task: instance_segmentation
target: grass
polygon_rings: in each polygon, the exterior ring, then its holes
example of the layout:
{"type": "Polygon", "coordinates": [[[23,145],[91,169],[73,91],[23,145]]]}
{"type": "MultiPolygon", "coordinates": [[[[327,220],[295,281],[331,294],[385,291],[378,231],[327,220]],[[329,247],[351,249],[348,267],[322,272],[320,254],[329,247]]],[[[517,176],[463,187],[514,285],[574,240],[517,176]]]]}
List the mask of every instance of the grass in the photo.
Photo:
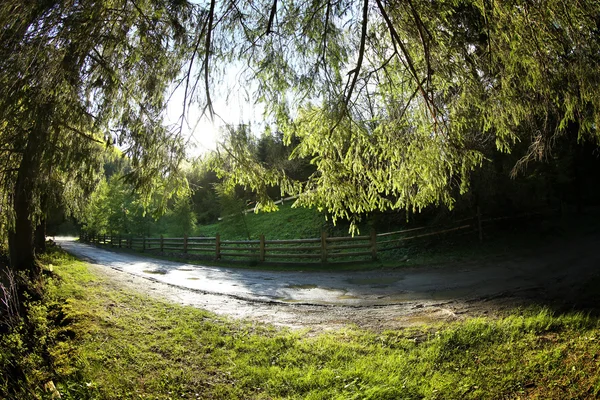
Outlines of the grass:
{"type": "Polygon", "coordinates": [[[556,315],[546,309],[515,310],[512,315],[497,319],[479,318],[449,324],[383,332],[368,332],[350,328],[316,335],[225,319],[201,310],[156,300],[146,295],[128,291],[65,254],[56,251],[43,262],[53,266],[55,277],[49,280],[46,299],[37,306],[39,313],[31,322],[39,332],[35,338],[44,338],[45,349],[14,350],[27,339],[15,333],[2,337],[0,388],[7,390],[7,365],[18,365],[25,370],[27,379],[18,383],[29,389],[5,398],[51,398],[51,392],[45,392],[41,387],[52,380],[63,399],[375,399],[588,398],[597,397],[600,390],[600,377],[597,372],[600,355],[600,325],[598,319],[579,313],[556,315]],[[11,351],[22,357],[10,359],[11,351]]]}
{"type": "Polygon", "coordinates": [[[218,232],[223,239],[233,240],[258,239],[262,233],[268,239],[291,239],[320,237],[321,231],[327,225],[323,215],[314,209],[304,208],[291,208],[291,202],[279,206],[279,211],[267,213],[264,212],[230,216],[215,224],[199,226],[194,234],[206,236],[214,236],[218,232]]]}

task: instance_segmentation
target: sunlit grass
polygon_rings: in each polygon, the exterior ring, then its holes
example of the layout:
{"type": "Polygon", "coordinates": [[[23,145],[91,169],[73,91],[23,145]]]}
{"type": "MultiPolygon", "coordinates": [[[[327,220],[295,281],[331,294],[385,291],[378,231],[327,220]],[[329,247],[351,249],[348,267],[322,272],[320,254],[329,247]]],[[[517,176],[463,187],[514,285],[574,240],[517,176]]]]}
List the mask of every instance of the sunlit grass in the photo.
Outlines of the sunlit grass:
{"type": "Polygon", "coordinates": [[[251,239],[258,239],[262,233],[268,239],[287,239],[319,237],[321,230],[327,225],[324,216],[314,209],[304,208],[292,208],[291,203],[280,205],[278,211],[267,213],[263,212],[253,213],[225,218],[221,222],[211,225],[199,226],[196,233],[206,236],[213,236],[218,232],[224,240],[247,239],[249,234],[251,239]]]}

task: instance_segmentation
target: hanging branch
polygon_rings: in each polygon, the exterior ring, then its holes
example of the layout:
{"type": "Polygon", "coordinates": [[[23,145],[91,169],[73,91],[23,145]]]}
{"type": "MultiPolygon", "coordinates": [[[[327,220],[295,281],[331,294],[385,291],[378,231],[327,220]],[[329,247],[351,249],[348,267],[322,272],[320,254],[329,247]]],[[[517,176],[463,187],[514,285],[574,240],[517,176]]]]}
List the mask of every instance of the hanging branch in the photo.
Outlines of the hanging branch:
{"type": "Polygon", "coordinates": [[[433,102],[433,90],[431,82],[433,72],[431,67],[430,54],[429,44],[428,39],[431,39],[431,33],[427,29],[419,15],[416,10],[411,0],[407,0],[416,26],[419,33],[419,35],[423,48],[426,65],[427,73],[427,77],[426,79],[428,92],[430,96],[431,101],[433,102]],[[428,38],[425,37],[425,33],[427,33],[428,38]]]}
{"type": "Polygon", "coordinates": [[[348,73],[354,75],[348,89],[348,91],[345,100],[345,105],[348,106],[355,86],[359,76],[364,56],[366,42],[368,19],[368,0],[364,0],[362,18],[361,37],[360,41],[360,45],[357,63],[355,68],[348,73]]]}
{"type": "Polygon", "coordinates": [[[268,35],[273,32],[272,28],[277,9],[277,0],[274,0],[272,5],[268,22],[267,29],[265,34],[268,35]]]}
{"type": "Polygon", "coordinates": [[[206,99],[207,103],[204,109],[203,114],[208,108],[211,119],[214,115],[214,111],[210,94],[209,77],[209,67],[210,51],[212,35],[214,17],[214,13],[216,2],[216,0],[211,0],[210,8],[208,17],[207,34],[206,32],[205,50],[206,54],[203,67],[204,67],[204,73],[205,87],[206,99]]]}
{"type": "Polygon", "coordinates": [[[389,16],[385,10],[380,0],[376,0],[379,9],[386,23],[393,42],[396,42],[403,54],[409,71],[417,85],[418,89],[421,93],[426,105],[434,120],[434,123],[437,130],[437,114],[435,105],[429,97],[419,78],[411,56],[393,25],[393,24],[389,16]]]}
{"type": "MultiPolygon", "coordinates": [[[[188,66],[188,70],[186,75],[185,88],[183,103],[183,108],[181,116],[181,120],[179,130],[180,135],[183,130],[183,125],[185,118],[186,111],[189,103],[191,103],[191,100],[188,101],[189,86],[192,68],[194,63],[195,57],[197,56],[201,40],[208,24],[206,19],[204,23],[196,41],[192,55],[188,66]]],[[[194,88],[196,85],[194,83],[194,88]]]]}
{"type": "Polygon", "coordinates": [[[80,130],[65,123],[61,123],[60,126],[64,127],[73,132],[77,134],[87,140],[101,144],[105,144],[105,142],[98,139],[80,130]]]}
{"type": "Polygon", "coordinates": [[[322,62],[325,67],[326,64],[326,57],[327,39],[328,29],[330,17],[331,7],[331,2],[327,0],[326,12],[325,17],[324,28],[322,44],[321,59],[322,62]]]}

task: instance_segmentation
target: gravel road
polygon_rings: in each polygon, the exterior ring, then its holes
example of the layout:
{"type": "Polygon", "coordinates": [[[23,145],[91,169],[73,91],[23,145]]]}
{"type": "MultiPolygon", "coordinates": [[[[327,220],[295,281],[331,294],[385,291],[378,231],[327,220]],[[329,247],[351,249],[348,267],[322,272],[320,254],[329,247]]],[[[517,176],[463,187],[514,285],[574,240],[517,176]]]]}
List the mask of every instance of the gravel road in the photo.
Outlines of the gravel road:
{"type": "Polygon", "coordinates": [[[578,240],[560,248],[552,246],[540,253],[485,262],[426,268],[402,268],[390,270],[335,272],[269,271],[201,266],[155,259],[102,249],[77,242],[70,238],[56,238],[56,242],[67,251],[91,263],[98,272],[109,277],[115,283],[147,294],[183,304],[196,306],[223,315],[294,328],[334,329],[349,325],[354,325],[374,330],[390,329],[418,324],[459,319],[469,315],[494,314],[513,307],[540,300],[573,304],[580,300],[572,296],[581,293],[581,285],[597,279],[596,265],[600,265],[600,255],[593,250],[598,238],[591,238],[587,241],[578,240]]]}

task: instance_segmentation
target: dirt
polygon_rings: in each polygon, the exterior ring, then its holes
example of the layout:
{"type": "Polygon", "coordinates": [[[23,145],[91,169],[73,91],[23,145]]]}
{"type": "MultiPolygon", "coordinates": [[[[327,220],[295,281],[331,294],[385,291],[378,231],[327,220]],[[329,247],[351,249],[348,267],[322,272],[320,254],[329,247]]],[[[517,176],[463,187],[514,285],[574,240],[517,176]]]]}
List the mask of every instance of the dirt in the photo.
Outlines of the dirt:
{"type": "Polygon", "coordinates": [[[583,310],[594,312],[598,299],[597,291],[600,275],[596,267],[600,262],[600,255],[594,250],[598,237],[578,240],[561,247],[551,246],[541,254],[537,251],[526,257],[511,257],[476,265],[453,265],[446,268],[424,268],[417,270],[349,272],[345,273],[322,273],[245,271],[223,268],[194,266],[116,253],[64,240],[57,240],[67,250],[91,262],[91,268],[98,274],[107,278],[113,287],[136,291],[144,295],[201,308],[223,316],[296,329],[315,331],[345,328],[350,325],[374,331],[448,322],[475,316],[498,316],[533,304],[545,306],[557,311],[583,310]]]}
{"type": "Polygon", "coordinates": [[[410,302],[400,305],[353,307],[329,305],[313,305],[242,300],[224,295],[208,294],[167,284],[154,280],[138,276],[96,264],[90,264],[90,268],[98,275],[106,278],[113,288],[135,291],[145,296],[162,299],[180,304],[201,308],[223,316],[296,329],[308,329],[312,331],[339,329],[350,325],[377,331],[443,321],[452,321],[464,317],[464,311],[455,312],[461,308],[459,303],[455,302],[424,304],[420,302],[410,302]]]}

